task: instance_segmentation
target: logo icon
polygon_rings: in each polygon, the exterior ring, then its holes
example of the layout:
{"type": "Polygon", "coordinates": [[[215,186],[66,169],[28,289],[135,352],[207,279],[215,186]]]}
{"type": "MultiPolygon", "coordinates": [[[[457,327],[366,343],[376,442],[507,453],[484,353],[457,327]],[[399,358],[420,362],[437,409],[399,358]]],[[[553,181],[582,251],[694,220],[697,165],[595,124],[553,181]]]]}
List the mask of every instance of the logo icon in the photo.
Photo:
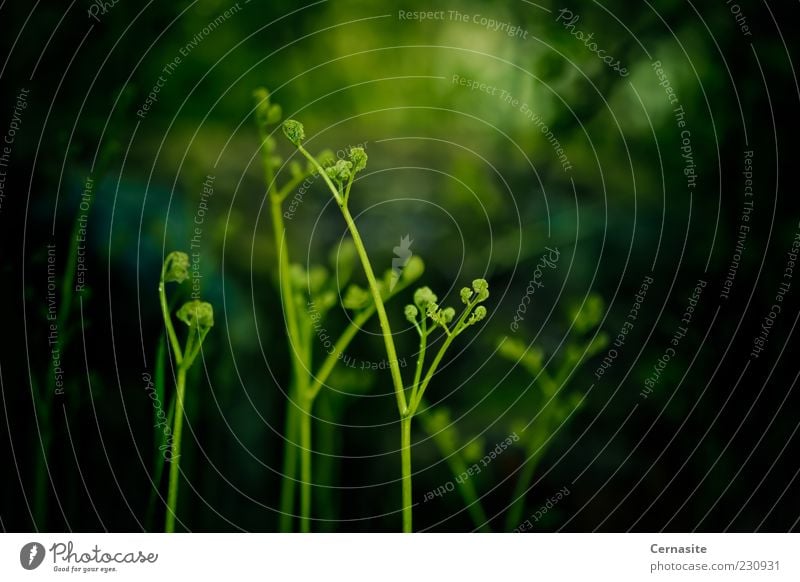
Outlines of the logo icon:
{"type": "Polygon", "coordinates": [[[42,544],[35,542],[30,542],[23,546],[20,552],[20,562],[23,568],[27,570],[33,570],[40,566],[45,557],[45,549],[42,544]]]}
{"type": "Polygon", "coordinates": [[[393,290],[399,280],[402,270],[407,264],[413,254],[410,248],[413,241],[408,234],[401,238],[399,246],[393,247],[394,257],[392,260],[392,267],[390,285],[390,291],[393,290]]]}

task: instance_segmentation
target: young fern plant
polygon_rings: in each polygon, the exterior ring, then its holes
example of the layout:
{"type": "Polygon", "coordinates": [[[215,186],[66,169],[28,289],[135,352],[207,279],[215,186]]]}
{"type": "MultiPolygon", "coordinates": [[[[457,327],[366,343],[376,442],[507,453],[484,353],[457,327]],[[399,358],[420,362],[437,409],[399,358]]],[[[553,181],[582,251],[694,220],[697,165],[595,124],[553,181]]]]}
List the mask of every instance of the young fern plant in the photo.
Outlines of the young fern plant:
{"type": "MultiPolygon", "coordinates": [[[[484,456],[484,443],[482,439],[473,439],[461,446],[462,438],[457,427],[452,421],[450,411],[445,407],[439,407],[434,411],[427,411],[419,414],[421,426],[433,441],[440,454],[447,464],[454,477],[459,491],[468,513],[477,531],[484,533],[491,533],[491,528],[473,479],[463,477],[469,474],[469,465],[475,463],[484,456]]],[[[427,408],[423,401],[422,408],[427,408]]]]}
{"type": "Polygon", "coordinates": [[[489,297],[488,284],[483,278],[474,280],[471,289],[466,287],[461,290],[461,299],[465,307],[457,318],[454,307],[440,308],[436,295],[426,286],[414,292],[414,304],[406,306],[404,312],[406,319],[414,325],[420,337],[420,348],[413,381],[408,388],[404,385],[390,324],[384,303],[383,286],[376,277],[365,246],[349,208],[350,193],[356,175],[366,168],[367,154],[362,147],[350,147],[347,160],[341,159],[325,165],[307,151],[303,144],[305,137],[304,125],[294,119],[283,122],[283,132],[287,138],[319,173],[331,193],[341,212],[358,254],[379,320],[400,418],[401,432],[402,518],[404,532],[412,532],[411,427],[413,417],[417,412],[425,392],[450,345],[468,327],[485,318],[487,311],[482,304],[489,297]],[[440,347],[426,371],[425,362],[428,339],[434,333],[445,335],[440,347]]]}
{"type": "Polygon", "coordinates": [[[522,521],[526,495],[529,490],[539,463],[546,453],[551,435],[577,411],[583,402],[584,394],[570,389],[569,384],[574,373],[585,361],[601,352],[610,342],[606,333],[597,333],[591,338],[585,337],[601,322],[604,311],[604,303],[600,295],[592,294],[584,301],[583,305],[572,310],[570,314],[572,321],[572,336],[559,358],[547,369],[544,364],[544,353],[539,347],[530,346],[519,340],[506,337],[501,340],[498,346],[498,354],[511,362],[518,363],[533,379],[539,389],[538,393],[542,407],[535,422],[526,428],[523,421],[515,432],[521,435],[520,443],[525,449],[526,459],[519,472],[509,510],[506,514],[505,527],[508,532],[518,527],[522,521]]]}
{"type": "MultiPolygon", "coordinates": [[[[303,166],[295,161],[288,163],[290,177],[280,188],[277,183],[277,173],[283,163],[272,134],[282,116],[281,107],[271,102],[270,92],[263,88],[254,91],[256,120],[261,140],[261,154],[277,259],[281,300],[287,332],[292,372],[285,415],[284,456],[279,525],[281,531],[291,531],[294,514],[296,484],[300,489],[300,530],[307,533],[311,528],[313,471],[312,466],[312,410],[318,394],[344,356],[348,346],[358,332],[376,312],[376,306],[367,292],[352,284],[344,293],[343,307],[353,312],[348,325],[330,348],[318,368],[314,370],[313,338],[315,327],[319,327],[340,294],[339,285],[344,286],[349,279],[356,253],[353,244],[343,243],[331,262],[338,275],[338,282],[334,283],[325,267],[313,266],[307,271],[300,265],[291,263],[284,219],[283,202],[305,180],[321,176],[328,181],[327,173],[322,171],[320,163],[333,164],[334,155],[325,150],[303,166]]],[[[399,280],[382,286],[380,296],[384,303],[417,280],[425,269],[420,258],[412,257],[399,280]]],[[[387,281],[393,272],[388,271],[385,277],[387,281]]]]}
{"type": "Polygon", "coordinates": [[[182,347],[174,328],[166,294],[166,283],[181,284],[189,278],[189,258],[186,253],[175,251],[169,254],[163,263],[158,291],[162,313],[176,372],[175,408],[173,417],[172,438],[169,460],[170,464],[165,531],[170,533],[174,532],[177,508],[179,481],[179,463],[181,452],[182,431],[185,409],[184,405],[187,373],[199,354],[206,336],[214,324],[213,306],[209,303],[195,299],[184,303],[174,316],[188,326],[185,342],[182,347]]]}

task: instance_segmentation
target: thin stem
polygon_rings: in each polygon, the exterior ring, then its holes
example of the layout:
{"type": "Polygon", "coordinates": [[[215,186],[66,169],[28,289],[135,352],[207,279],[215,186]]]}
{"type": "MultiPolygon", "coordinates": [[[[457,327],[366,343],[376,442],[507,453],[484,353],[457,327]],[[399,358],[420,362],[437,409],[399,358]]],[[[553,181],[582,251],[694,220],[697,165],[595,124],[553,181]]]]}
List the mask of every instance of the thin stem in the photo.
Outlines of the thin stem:
{"type": "Polygon", "coordinates": [[[453,341],[465,328],[464,323],[466,319],[474,307],[478,304],[477,299],[469,304],[453,327],[453,332],[447,335],[441,347],[428,370],[422,383],[414,394],[415,398],[410,402],[410,412],[413,417],[416,412],[427,388],[433,376],[445,353],[453,341]]]}
{"type": "Polygon", "coordinates": [[[354,221],[347,207],[342,205],[341,210],[346,222],[362,264],[370,289],[379,319],[396,396],[399,411],[401,416],[406,416],[408,408],[404,391],[404,387],[392,334],[388,318],[378,285],[364,245],[354,221]]]}
{"type": "MultiPolygon", "coordinates": [[[[484,533],[490,533],[491,529],[488,524],[488,520],[478,496],[473,482],[469,477],[459,482],[459,489],[469,514],[478,530],[484,533]]],[[[453,474],[458,477],[467,473],[468,469],[466,464],[461,455],[458,451],[447,453],[440,449],[450,467],[453,474]]]]}
{"type": "Polygon", "coordinates": [[[519,526],[522,521],[522,516],[525,505],[525,498],[527,494],[537,466],[542,456],[541,450],[526,461],[520,473],[520,476],[515,485],[513,496],[513,502],[506,516],[506,530],[511,531],[519,526]]]}
{"type": "Polygon", "coordinates": [[[174,532],[176,516],[179,479],[179,462],[181,451],[181,443],[183,422],[185,410],[184,405],[186,375],[187,369],[179,365],[177,375],[176,404],[174,418],[174,424],[172,434],[173,438],[170,457],[170,465],[168,499],[165,527],[167,533],[174,532]]]}
{"type": "Polygon", "coordinates": [[[184,355],[184,360],[183,364],[187,370],[191,367],[200,351],[201,351],[203,342],[210,328],[206,328],[202,330],[196,329],[190,329],[189,335],[190,339],[188,340],[184,355]],[[191,338],[197,333],[197,341],[191,341],[191,338]]]}
{"type": "MultiPolygon", "coordinates": [[[[297,450],[298,425],[303,421],[300,415],[304,413],[298,407],[298,403],[305,395],[308,383],[308,371],[304,363],[304,347],[299,328],[298,316],[289,274],[289,253],[283,237],[285,230],[282,213],[281,198],[271,193],[271,212],[275,245],[278,256],[278,261],[281,299],[289,338],[289,355],[291,359],[295,390],[290,389],[290,398],[287,404],[285,425],[287,429],[284,464],[285,471],[282,477],[281,494],[281,530],[286,531],[291,529],[292,518],[294,510],[294,494],[297,460],[299,454],[302,473],[311,473],[310,467],[303,467],[304,463],[310,462],[310,457],[304,457],[301,450],[297,450]]],[[[310,513],[310,498],[307,506],[301,504],[301,515],[307,517],[310,513]]],[[[267,178],[271,178],[271,171],[267,169],[267,178]]],[[[307,428],[310,434],[310,424],[307,428]]]]}
{"type": "Polygon", "coordinates": [[[375,312],[374,304],[358,313],[351,321],[345,330],[334,344],[333,349],[326,357],[315,376],[309,390],[309,398],[313,400],[317,395],[329,377],[347,347],[357,333],[375,312]]]}
{"type": "Polygon", "coordinates": [[[333,194],[335,199],[341,208],[344,203],[339,193],[339,191],[328,176],[321,164],[301,145],[297,145],[298,150],[309,160],[323,178],[329,188],[333,194]]]}
{"type": "Polygon", "coordinates": [[[451,335],[446,337],[440,349],[437,353],[427,372],[423,381],[416,393],[415,398],[410,405],[410,411],[412,416],[415,414],[424,395],[424,393],[434,374],[446,351],[455,338],[455,335],[451,335]]]}
{"type": "Polygon", "coordinates": [[[412,533],[412,494],[411,449],[411,423],[412,417],[409,415],[401,418],[401,438],[402,492],[403,524],[403,533],[412,533]]]}
{"type": "Polygon", "coordinates": [[[169,339],[175,360],[179,367],[183,359],[183,354],[172,323],[166,296],[164,277],[166,264],[162,269],[162,275],[160,281],[158,290],[162,314],[169,339]]]}
{"type": "Polygon", "coordinates": [[[280,500],[280,511],[279,528],[281,532],[291,532],[294,515],[294,506],[297,464],[299,453],[297,445],[299,434],[298,428],[299,422],[299,411],[297,405],[298,392],[296,379],[290,385],[285,414],[284,454],[280,500]]]}
{"type": "Polygon", "coordinates": [[[300,447],[301,469],[301,481],[300,485],[301,497],[301,515],[300,519],[301,531],[305,533],[310,532],[311,498],[312,471],[311,450],[312,446],[311,437],[311,409],[313,402],[308,400],[306,395],[300,395],[304,400],[302,408],[300,412],[300,447]]]}
{"type": "Polygon", "coordinates": [[[276,198],[281,202],[283,202],[293,189],[303,181],[308,178],[311,174],[304,173],[297,176],[290,178],[282,187],[271,195],[276,198]]]}
{"type": "Polygon", "coordinates": [[[339,191],[333,184],[319,163],[299,144],[298,149],[320,172],[339,206],[351,235],[367,279],[379,319],[396,396],[398,408],[401,418],[402,491],[403,495],[403,531],[412,532],[410,426],[411,420],[405,394],[397,356],[390,325],[383,301],[367,252],[351,214],[339,191]]]}
{"type": "Polygon", "coordinates": [[[302,372],[302,366],[298,359],[297,352],[301,351],[301,342],[296,307],[291,287],[288,248],[283,238],[285,230],[280,200],[272,196],[271,213],[272,217],[275,246],[278,253],[279,273],[281,296],[287,327],[291,341],[290,354],[295,365],[295,372],[302,372]]]}
{"type": "Polygon", "coordinates": [[[349,196],[354,179],[356,173],[351,173],[344,191],[343,201],[344,205],[347,205],[349,200],[349,196]]]}
{"type": "Polygon", "coordinates": [[[412,390],[410,400],[413,411],[414,407],[414,403],[416,400],[425,359],[427,343],[427,318],[423,316],[422,323],[422,327],[420,331],[420,340],[418,357],[414,380],[412,386],[412,390]]]}

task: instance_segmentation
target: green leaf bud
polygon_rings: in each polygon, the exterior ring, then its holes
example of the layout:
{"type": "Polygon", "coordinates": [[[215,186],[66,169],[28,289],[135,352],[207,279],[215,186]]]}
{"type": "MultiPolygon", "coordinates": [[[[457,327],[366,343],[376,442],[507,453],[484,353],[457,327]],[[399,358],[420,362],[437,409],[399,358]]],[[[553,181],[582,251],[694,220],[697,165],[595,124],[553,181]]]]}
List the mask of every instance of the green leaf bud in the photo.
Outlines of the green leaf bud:
{"type": "Polygon", "coordinates": [[[583,333],[590,330],[599,324],[602,319],[604,311],[604,303],[601,297],[596,294],[590,294],[585,300],[583,305],[574,307],[571,314],[573,319],[575,328],[578,333],[583,333]]]}
{"type": "Polygon", "coordinates": [[[477,295],[477,299],[480,303],[484,301],[489,297],[488,282],[484,279],[476,279],[472,283],[472,287],[477,295]]]}
{"type": "Polygon", "coordinates": [[[291,143],[292,143],[296,146],[300,146],[305,139],[304,127],[303,127],[302,123],[292,119],[284,121],[282,128],[284,133],[291,143]]]}
{"type": "Polygon", "coordinates": [[[329,276],[328,270],[324,267],[319,265],[313,265],[308,272],[308,287],[311,294],[315,295],[320,292],[328,280],[329,276]]]}
{"type": "Polygon", "coordinates": [[[212,304],[198,300],[192,300],[184,304],[177,312],[177,317],[191,328],[202,331],[206,331],[214,325],[213,309],[212,304]]]}
{"type": "Polygon", "coordinates": [[[438,299],[436,295],[432,291],[429,287],[425,286],[416,290],[414,294],[414,302],[419,308],[425,309],[431,304],[435,304],[438,299]]]}
{"type": "MultiPolygon", "coordinates": [[[[282,111],[280,105],[271,103],[269,91],[264,88],[259,88],[252,93],[256,104],[255,112],[256,116],[256,122],[263,135],[267,133],[269,125],[279,123],[282,116],[282,111]]],[[[274,149],[268,147],[269,150],[274,149]]]]}
{"type": "Polygon", "coordinates": [[[405,316],[407,320],[411,323],[415,323],[418,315],[418,310],[415,306],[411,305],[406,305],[404,311],[405,316]]]}
{"type": "Polygon", "coordinates": [[[454,318],[456,313],[454,308],[450,307],[443,309],[440,313],[440,318],[443,323],[450,323],[454,318]]]}
{"type": "Polygon", "coordinates": [[[282,110],[280,104],[272,104],[269,108],[267,114],[267,120],[269,124],[275,124],[279,122],[282,116],[282,110]]]}
{"type": "Polygon", "coordinates": [[[346,309],[357,310],[364,308],[368,305],[371,299],[370,293],[366,290],[354,284],[348,287],[342,300],[342,304],[346,309]]]}
{"type": "Polygon", "coordinates": [[[468,304],[473,294],[472,290],[466,287],[465,287],[461,289],[460,294],[461,300],[464,304],[468,304]]]}
{"type": "Polygon", "coordinates": [[[487,315],[487,311],[485,307],[481,305],[475,308],[474,312],[469,316],[468,324],[473,324],[478,322],[484,319],[487,315]]]}
{"type": "Polygon", "coordinates": [[[323,293],[316,298],[315,301],[321,311],[327,311],[335,305],[337,301],[337,293],[331,290],[330,290],[323,293]]]}
{"type": "Polygon", "coordinates": [[[186,280],[189,276],[189,267],[190,269],[189,257],[186,253],[179,251],[173,251],[165,259],[163,268],[164,276],[164,282],[175,282],[179,284],[186,280]]]}
{"type": "Polygon", "coordinates": [[[351,147],[349,151],[349,157],[352,164],[352,169],[354,175],[366,168],[368,157],[363,147],[351,147]]]}
{"type": "Polygon", "coordinates": [[[401,277],[405,282],[410,283],[420,278],[424,272],[425,268],[424,262],[420,257],[413,255],[408,260],[402,270],[401,277]]]}
{"type": "Polygon", "coordinates": [[[329,178],[340,185],[348,180],[351,177],[352,163],[346,160],[338,160],[335,164],[325,169],[326,172],[329,178]]]}

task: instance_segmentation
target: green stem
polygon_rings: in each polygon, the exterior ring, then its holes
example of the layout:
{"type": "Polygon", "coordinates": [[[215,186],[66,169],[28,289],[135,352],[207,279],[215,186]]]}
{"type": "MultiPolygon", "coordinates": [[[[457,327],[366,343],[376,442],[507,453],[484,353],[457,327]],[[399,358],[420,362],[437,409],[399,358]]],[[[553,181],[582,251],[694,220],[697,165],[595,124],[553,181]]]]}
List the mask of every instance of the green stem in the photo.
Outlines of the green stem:
{"type": "Polygon", "coordinates": [[[401,416],[406,416],[408,409],[404,391],[404,387],[392,334],[388,318],[378,285],[364,245],[354,221],[347,206],[340,206],[341,210],[361,261],[370,289],[378,316],[387,354],[388,361],[394,386],[398,407],[401,416]]]}
{"type": "MultiPolygon", "coordinates": [[[[478,496],[472,480],[468,477],[459,483],[459,490],[474,524],[482,533],[490,533],[491,529],[488,524],[488,520],[478,496]]],[[[468,468],[460,453],[456,451],[448,453],[441,449],[440,450],[450,467],[451,471],[457,478],[462,475],[467,474],[468,468]]]]}
{"type": "Polygon", "coordinates": [[[412,492],[411,449],[411,423],[412,417],[409,415],[401,418],[401,431],[402,483],[403,533],[412,533],[412,492]]]}
{"type": "Polygon", "coordinates": [[[370,306],[357,314],[352,320],[348,326],[335,343],[332,352],[328,354],[319,369],[315,375],[309,391],[309,398],[313,400],[327,380],[347,347],[357,333],[375,312],[374,306],[370,306]]]}
{"type": "Polygon", "coordinates": [[[166,265],[163,266],[158,290],[162,314],[176,363],[179,367],[182,362],[183,356],[181,348],[171,320],[166,294],[164,278],[166,265]]]}
{"type": "Polygon", "coordinates": [[[422,327],[418,329],[420,333],[420,338],[419,351],[415,375],[412,386],[412,390],[410,398],[411,408],[413,412],[415,410],[414,403],[416,400],[419,389],[419,385],[422,374],[426,354],[427,340],[427,319],[423,314],[422,323],[422,327]]]}
{"type": "Polygon", "coordinates": [[[353,219],[347,207],[342,205],[340,207],[352,237],[368,281],[379,319],[383,336],[401,418],[401,453],[403,524],[403,531],[408,533],[412,532],[412,513],[411,496],[412,490],[411,471],[410,429],[412,416],[409,411],[406,401],[403,383],[390,326],[378,286],[365,248],[353,219]]]}
{"type": "Polygon", "coordinates": [[[335,199],[341,208],[343,206],[344,202],[338,190],[329,177],[321,165],[303,146],[298,144],[297,147],[300,152],[310,161],[317,171],[322,177],[333,194],[335,199]]]}
{"type": "Polygon", "coordinates": [[[176,404],[174,416],[174,424],[172,434],[173,438],[170,457],[170,465],[168,499],[168,503],[165,524],[165,532],[170,533],[174,532],[176,516],[179,479],[179,463],[181,451],[181,444],[183,421],[185,412],[184,403],[186,376],[187,369],[179,365],[177,375],[176,404]]]}
{"type": "MultiPolygon", "coordinates": [[[[299,329],[298,316],[291,285],[287,244],[284,238],[285,229],[280,196],[270,193],[274,241],[278,259],[281,298],[289,339],[289,355],[291,359],[295,390],[290,389],[289,400],[287,404],[285,424],[287,428],[284,463],[284,471],[281,488],[281,512],[280,522],[282,531],[290,531],[294,512],[294,496],[298,454],[300,458],[301,473],[311,474],[311,468],[303,465],[311,459],[302,455],[302,445],[299,452],[297,445],[298,428],[305,415],[299,408],[300,399],[305,398],[308,382],[308,372],[304,363],[305,350],[299,329]]],[[[308,519],[310,512],[310,497],[306,499],[307,505],[303,503],[303,493],[301,489],[301,524],[308,519]]],[[[268,171],[268,180],[272,173],[268,171]]],[[[310,423],[307,429],[310,434],[310,423]]]]}
{"type": "Polygon", "coordinates": [[[300,503],[301,507],[300,518],[301,531],[305,533],[310,532],[312,470],[311,451],[312,447],[311,432],[311,409],[313,402],[308,399],[306,395],[301,395],[304,400],[300,414],[300,452],[301,464],[300,503]]]}
{"type": "Polygon", "coordinates": [[[295,492],[297,465],[299,453],[297,445],[299,435],[298,430],[298,415],[297,400],[298,394],[296,381],[292,381],[289,391],[285,413],[284,456],[281,487],[279,529],[285,533],[291,531],[294,514],[295,492]]]}
{"type": "Polygon", "coordinates": [[[525,499],[537,466],[542,455],[541,452],[530,457],[522,468],[519,478],[516,483],[513,495],[513,503],[506,516],[506,531],[512,531],[521,524],[523,512],[525,505],[525,499]]]}
{"type": "Polygon", "coordinates": [[[377,312],[384,341],[401,420],[401,434],[403,513],[403,531],[412,532],[410,430],[411,416],[406,400],[403,382],[390,325],[381,294],[367,253],[359,232],[346,203],[321,166],[302,146],[298,144],[298,150],[317,168],[331,191],[341,211],[350,232],[368,282],[375,308],[377,312]]]}
{"type": "Polygon", "coordinates": [[[437,353],[427,372],[423,381],[418,390],[416,391],[414,400],[411,403],[411,415],[415,414],[424,395],[424,393],[433,376],[445,353],[456,336],[456,334],[447,335],[440,349],[437,353]]]}

